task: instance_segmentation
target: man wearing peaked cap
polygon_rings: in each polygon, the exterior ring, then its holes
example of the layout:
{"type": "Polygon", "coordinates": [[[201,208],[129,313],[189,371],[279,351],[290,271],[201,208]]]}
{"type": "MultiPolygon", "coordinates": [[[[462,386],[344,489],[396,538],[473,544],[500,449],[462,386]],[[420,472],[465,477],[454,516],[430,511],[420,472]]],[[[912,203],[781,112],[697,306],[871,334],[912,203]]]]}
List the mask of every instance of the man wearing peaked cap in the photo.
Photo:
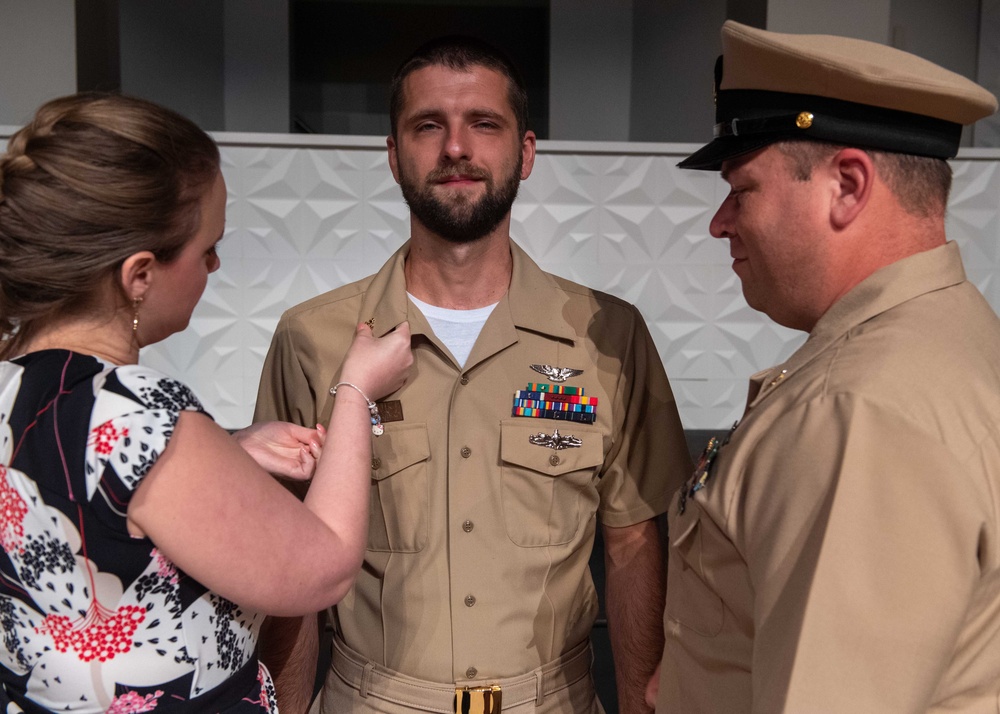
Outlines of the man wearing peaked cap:
{"type": "Polygon", "coordinates": [[[786,363],[752,376],[745,414],[728,436],[712,445],[670,506],[666,644],[658,686],[657,712],[996,712],[1000,688],[1000,321],[964,274],[958,248],[945,237],[944,212],[962,126],[996,111],[996,98],[972,82],[912,55],[873,43],[837,37],[784,35],[726,22],[717,77],[715,138],[680,166],[721,171],[731,190],[709,225],[713,237],[726,238],[747,302],[781,324],[810,333],[807,341],[786,363]]]}

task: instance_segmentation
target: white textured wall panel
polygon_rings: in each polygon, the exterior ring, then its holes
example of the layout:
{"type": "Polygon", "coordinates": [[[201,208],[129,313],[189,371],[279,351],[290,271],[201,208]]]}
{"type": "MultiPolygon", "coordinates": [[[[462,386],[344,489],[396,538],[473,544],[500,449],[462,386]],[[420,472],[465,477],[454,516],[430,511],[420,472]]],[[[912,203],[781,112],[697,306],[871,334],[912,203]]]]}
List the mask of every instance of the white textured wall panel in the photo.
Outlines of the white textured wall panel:
{"type": "MultiPolygon", "coordinates": [[[[541,142],[533,175],[522,185],[513,213],[512,235],[545,269],[637,303],[647,321],[673,385],[685,428],[725,428],[742,413],[748,375],[784,359],[803,341],[805,335],[776,326],[744,303],[739,281],[731,271],[727,243],[708,236],[708,221],[725,194],[725,184],[714,173],[681,171],[674,166],[694,146],[541,142]]],[[[187,331],[143,351],[142,362],[187,380],[222,425],[239,427],[250,421],[261,365],[281,311],[309,297],[373,273],[408,236],[408,212],[388,169],[383,140],[372,138],[221,134],[220,138],[229,193],[226,237],[220,246],[222,268],[213,276],[187,331]]],[[[996,308],[1000,308],[1000,151],[970,149],[954,162],[955,182],[948,217],[949,236],[961,244],[968,274],[996,308]]]]}

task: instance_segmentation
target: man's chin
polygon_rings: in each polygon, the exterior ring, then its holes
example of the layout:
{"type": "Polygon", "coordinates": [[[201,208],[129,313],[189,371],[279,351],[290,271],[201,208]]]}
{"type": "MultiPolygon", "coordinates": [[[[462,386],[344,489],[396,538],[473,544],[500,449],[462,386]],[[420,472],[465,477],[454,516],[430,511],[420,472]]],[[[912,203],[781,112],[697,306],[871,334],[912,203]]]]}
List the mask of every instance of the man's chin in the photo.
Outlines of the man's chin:
{"type": "Polygon", "coordinates": [[[443,206],[468,212],[472,211],[477,203],[482,199],[482,192],[478,190],[473,186],[456,188],[442,187],[431,192],[437,202],[443,206]]]}

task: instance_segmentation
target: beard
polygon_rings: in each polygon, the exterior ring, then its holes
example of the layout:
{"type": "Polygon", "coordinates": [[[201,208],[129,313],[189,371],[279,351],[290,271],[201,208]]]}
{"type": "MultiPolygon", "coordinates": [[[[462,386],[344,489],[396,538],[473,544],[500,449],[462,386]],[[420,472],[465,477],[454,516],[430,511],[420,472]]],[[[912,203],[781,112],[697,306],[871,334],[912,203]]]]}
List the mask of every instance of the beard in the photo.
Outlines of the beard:
{"type": "Polygon", "coordinates": [[[400,171],[400,185],[404,199],[413,215],[432,232],[450,242],[460,244],[477,241],[492,232],[508,214],[517,195],[523,159],[518,152],[516,166],[497,183],[488,171],[474,167],[466,162],[438,168],[429,173],[422,184],[400,171]],[[433,194],[433,189],[437,182],[446,177],[458,174],[484,182],[486,191],[477,201],[462,194],[453,195],[446,203],[433,194]]]}

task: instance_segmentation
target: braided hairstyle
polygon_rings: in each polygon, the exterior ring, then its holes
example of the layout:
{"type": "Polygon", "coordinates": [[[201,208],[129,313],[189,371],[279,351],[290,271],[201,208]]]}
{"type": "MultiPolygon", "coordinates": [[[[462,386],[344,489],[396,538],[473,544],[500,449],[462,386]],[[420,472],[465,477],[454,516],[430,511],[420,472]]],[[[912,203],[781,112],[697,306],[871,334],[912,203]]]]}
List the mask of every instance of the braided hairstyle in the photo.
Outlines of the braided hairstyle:
{"type": "Polygon", "coordinates": [[[117,275],[126,258],[147,249],[165,264],[176,258],[199,224],[198,200],[220,169],[219,151],[209,136],[189,120],[172,111],[142,99],[110,94],[85,93],[55,99],[41,106],[31,122],[14,134],[0,160],[0,360],[17,355],[30,338],[55,320],[93,313],[109,307],[101,304],[111,283],[128,304],[117,275]]]}

